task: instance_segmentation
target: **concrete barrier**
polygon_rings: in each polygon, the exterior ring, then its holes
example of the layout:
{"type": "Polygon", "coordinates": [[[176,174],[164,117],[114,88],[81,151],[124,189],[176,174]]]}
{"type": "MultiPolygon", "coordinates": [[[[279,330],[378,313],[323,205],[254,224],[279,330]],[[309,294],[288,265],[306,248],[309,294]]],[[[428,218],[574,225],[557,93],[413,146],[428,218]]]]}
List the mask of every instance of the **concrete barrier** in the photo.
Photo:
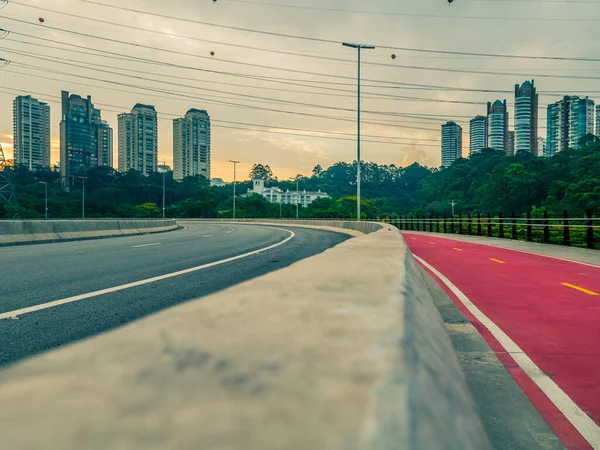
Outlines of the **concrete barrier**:
{"type": "Polygon", "coordinates": [[[490,448],[443,324],[424,282],[423,276],[397,229],[383,225],[380,230],[347,241],[323,253],[213,295],[172,308],[109,333],[35,358],[0,373],[0,433],[10,449],[58,448],[62,450],[89,449],[137,449],[285,450],[440,449],[485,450],[490,448]]]}
{"type": "Polygon", "coordinates": [[[387,224],[378,222],[358,221],[349,221],[326,219],[308,219],[292,220],[286,219],[282,220],[278,219],[268,219],[264,218],[250,219],[178,219],[178,222],[183,223],[190,221],[195,222],[199,221],[204,222],[229,223],[246,224],[289,225],[304,227],[337,230],[349,230],[357,233],[348,233],[355,236],[362,234],[368,234],[379,230],[383,228],[389,228],[387,224]]]}
{"type": "Polygon", "coordinates": [[[91,220],[50,220],[46,221],[34,220],[14,220],[0,221],[0,246],[15,245],[33,243],[42,243],[111,237],[169,231],[177,228],[176,220],[170,219],[162,220],[140,219],[91,220]]]}

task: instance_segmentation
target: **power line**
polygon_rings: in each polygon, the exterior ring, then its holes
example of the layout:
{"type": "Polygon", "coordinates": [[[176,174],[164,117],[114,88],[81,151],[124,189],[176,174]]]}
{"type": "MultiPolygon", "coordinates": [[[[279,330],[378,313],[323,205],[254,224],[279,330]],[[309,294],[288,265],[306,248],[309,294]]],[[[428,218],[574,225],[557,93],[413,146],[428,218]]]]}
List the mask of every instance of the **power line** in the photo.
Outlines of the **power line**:
{"type": "MultiPolygon", "coordinates": [[[[26,7],[55,13],[75,18],[87,20],[119,27],[152,33],[166,36],[203,42],[267,52],[322,59],[329,59],[324,57],[320,57],[316,55],[270,49],[266,49],[259,47],[204,39],[192,36],[170,33],[107,21],[100,19],[69,13],[62,11],[25,4],[18,1],[12,0],[11,3],[26,7]]],[[[399,51],[429,53],[458,56],[484,57],[497,58],[550,60],[567,61],[600,62],[598,58],[547,56],[498,54],[465,52],[411,48],[386,45],[380,44],[376,47],[399,51]]],[[[353,61],[337,59],[339,61],[344,61],[349,63],[353,63],[353,61]]],[[[289,5],[279,5],[286,7],[300,7],[289,5]]],[[[145,12],[140,13],[153,15],[155,13],[145,12]]],[[[101,4],[103,6],[112,7],[112,5],[101,4]]],[[[300,38],[297,36],[285,35],[291,37],[300,38]]],[[[238,1],[243,2],[243,0],[229,0],[232,1],[238,1]]],[[[254,32],[260,32],[256,30],[251,30],[254,32]]]]}
{"type": "MultiPolygon", "coordinates": [[[[596,80],[600,79],[599,77],[569,75],[527,74],[486,71],[446,68],[405,65],[395,65],[372,62],[368,64],[379,66],[428,71],[478,74],[516,77],[514,76],[541,78],[572,79],[579,79],[596,80]]],[[[213,59],[211,58],[192,53],[183,52],[135,43],[83,33],[50,26],[44,28],[90,38],[142,48],[174,54],[204,59],[213,59]]],[[[219,61],[233,64],[280,71],[305,74],[306,75],[353,80],[353,77],[308,71],[243,62],[224,59],[219,59],[219,61]]],[[[398,83],[384,80],[379,80],[365,79],[366,82],[375,82],[393,85],[398,83]]],[[[30,25],[28,22],[17,19],[6,17],[2,18],[30,25]]],[[[333,58],[330,60],[347,62],[348,60],[333,58]]],[[[80,1],[89,1],[87,0],[77,0],[80,1]]]]}
{"type": "MultiPolygon", "coordinates": [[[[211,119],[211,125],[220,128],[243,130],[305,137],[340,140],[349,141],[355,141],[355,133],[350,133],[334,132],[277,126],[222,120],[211,119]],[[246,127],[271,128],[267,130],[261,129],[248,128],[246,127]],[[321,134],[320,136],[312,134],[300,134],[302,133],[317,133],[321,134]],[[296,131],[300,133],[291,133],[286,131],[296,131]],[[348,136],[347,138],[339,136],[348,136]]],[[[429,144],[424,144],[417,142],[394,142],[399,140],[436,142],[440,141],[436,139],[406,138],[393,136],[371,135],[362,135],[367,138],[363,142],[384,144],[414,146],[424,146],[439,147],[439,145],[429,144]],[[384,141],[378,140],[372,139],[384,139],[384,141]]],[[[15,92],[25,92],[36,95],[41,95],[44,100],[59,103],[59,96],[17,89],[12,89],[0,88],[0,92],[10,93],[15,92]],[[46,100],[46,98],[57,99],[55,100],[46,100]]],[[[101,103],[95,103],[99,106],[120,109],[113,109],[103,108],[104,111],[119,113],[127,109],[125,106],[114,105],[101,103]]],[[[180,117],[180,115],[172,113],[158,112],[159,115],[174,117],[180,117]]],[[[164,120],[172,120],[165,117],[164,120]]]]}
{"type": "MultiPolygon", "coordinates": [[[[83,78],[132,88],[152,92],[154,97],[157,93],[162,93],[172,96],[168,98],[180,100],[183,98],[199,100],[210,103],[241,108],[246,108],[299,116],[354,123],[355,119],[327,115],[277,109],[260,107],[236,103],[208,100],[193,96],[188,94],[140,86],[83,76],[59,72],[59,74],[78,78],[83,78]]],[[[368,121],[363,121],[363,123],[372,125],[395,128],[420,130],[427,131],[440,131],[436,128],[430,128],[410,126],[403,125],[399,127],[400,121],[395,121],[392,123],[387,123],[368,121]]],[[[59,82],[64,82],[64,80],[23,72],[8,69],[4,69],[3,72],[15,73],[36,78],[46,79],[59,82]]],[[[106,87],[101,88],[103,89],[120,92],[133,93],[130,91],[106,87]]],[[[27,65],[25,66],[45,72],[56,72],[43,68],[27,65]]],[[[72,82],[72,83],[90,87],[100,87],[79,82],[72,82]]],[[[416,122],[403,122],[411,124],[416,122]]]]}
{"type": "MultiPolygon", "coordinates": [[[[296,9],[341,13],[373,15],[396,16],[422,18],[434,18],[464,20],[504,20],[527,21],[565,21],[584,22],[597,21],[592,19],[547,18],[517,17],[487,16],[466,16],[406,13],[383,11],[356,10],[336,8],[316,7],[301,5],[294,5],[277,3],[260,1],[240,0],[228,0],[231,2],[255,5],[269,6],[274,7],[296,9]]],[[[599,3],[589,0],[576,0],[572,1],[558,0],[494,0],[497,1],[503,1],[539,3],[595,3],[599,3]]],[[[477,1],[491,1],[489,0],[474,0],[477,1]]],[[[87,0],[78,0],[82,2],[87,0]]]]}

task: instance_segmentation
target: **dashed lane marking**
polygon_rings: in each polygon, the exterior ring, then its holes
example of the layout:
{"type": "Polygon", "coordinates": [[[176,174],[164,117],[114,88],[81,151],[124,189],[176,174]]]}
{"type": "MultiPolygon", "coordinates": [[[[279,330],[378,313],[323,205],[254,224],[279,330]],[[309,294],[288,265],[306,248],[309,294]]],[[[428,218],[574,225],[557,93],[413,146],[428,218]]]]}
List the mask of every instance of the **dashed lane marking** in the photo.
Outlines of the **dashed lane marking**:
{"type": "Polygon", "coordinates": [[[493,258],[489,258],[489,260],[490,260],[497,263],[502,264],[506,264],[506,262],[498,259],[493,258]]]}
{"type": "Polygon", "coordinates": [[[579,286],[564,282],[560,284],[564,286],[565,286],[584,293],[594,296],[599,296],[600,294],[596,292],[580,287],[579,286]]]}

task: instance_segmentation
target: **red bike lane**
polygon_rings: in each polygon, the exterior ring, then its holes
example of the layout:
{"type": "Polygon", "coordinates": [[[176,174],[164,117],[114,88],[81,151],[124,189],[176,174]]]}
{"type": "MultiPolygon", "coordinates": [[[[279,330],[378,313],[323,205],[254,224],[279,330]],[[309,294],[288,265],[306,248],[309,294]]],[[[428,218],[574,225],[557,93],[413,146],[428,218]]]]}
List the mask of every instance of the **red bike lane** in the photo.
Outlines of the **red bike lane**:
{"type": "Polygon", "coordinates": [[[568,449],[600,448],[600,378],[600,267],[502,248],[428,235],[402,233],[412,252],[450,296],[477,328],[523,390],[568,449]],[[526,356],[508,352],[506,346],[490,332],[495,324],[526,356]],[[529,358],[542,373],[534,376],[525,372],[520,362],[529,358]],[[478,319],[466,305],[465,301],[474,305],[491,323],[478,319]],[[444,282],[444,277],[467,298],[463,299],[444,282]],[[554,384],[560,388],[543,391],[540,387],[554,384]],[[569,409],[568,405],[571,400],[574,405],[569,409]]]}

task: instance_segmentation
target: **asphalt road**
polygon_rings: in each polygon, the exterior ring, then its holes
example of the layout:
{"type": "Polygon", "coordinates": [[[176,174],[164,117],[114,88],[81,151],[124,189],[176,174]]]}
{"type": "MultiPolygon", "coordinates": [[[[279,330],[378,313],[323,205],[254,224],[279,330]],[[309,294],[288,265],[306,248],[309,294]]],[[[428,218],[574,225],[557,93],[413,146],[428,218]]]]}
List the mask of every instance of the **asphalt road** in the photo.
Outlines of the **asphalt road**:
{"type": "Polygon", "coordinates": [[[186,301],[207,295],[244,281],[287,266],[298,260],[317,254],[347,239],[347,235],[331,232],[301,228],[230,224],[186,223],[187,229],[165,233],[97,240],[7,247],[0,250],[0,367],[57,347],[104,332],[158,311],[186,301]],[[269,246],[277,246],[266,251],[208,267],[201,266],[240,256],[269,246]],[[143,284],[118,289],[114,287],[138,282],[146,280],[143,284]],[[42,308],[31,313],[22,310],[36,306],[42,308]],[[175,273],[192,268],[199,269],[182,274],[175,273]],[[173,275],[159,280],[148,279],[168,275],[173,275]],[[67,299],[66,303],[58,305],[54,303],[67,299]],[[283,244],[277,245],[291,236],[295,235],[283,244]],[[109,290],[105,293],[95,293],[101,290],[109,290]]]}

